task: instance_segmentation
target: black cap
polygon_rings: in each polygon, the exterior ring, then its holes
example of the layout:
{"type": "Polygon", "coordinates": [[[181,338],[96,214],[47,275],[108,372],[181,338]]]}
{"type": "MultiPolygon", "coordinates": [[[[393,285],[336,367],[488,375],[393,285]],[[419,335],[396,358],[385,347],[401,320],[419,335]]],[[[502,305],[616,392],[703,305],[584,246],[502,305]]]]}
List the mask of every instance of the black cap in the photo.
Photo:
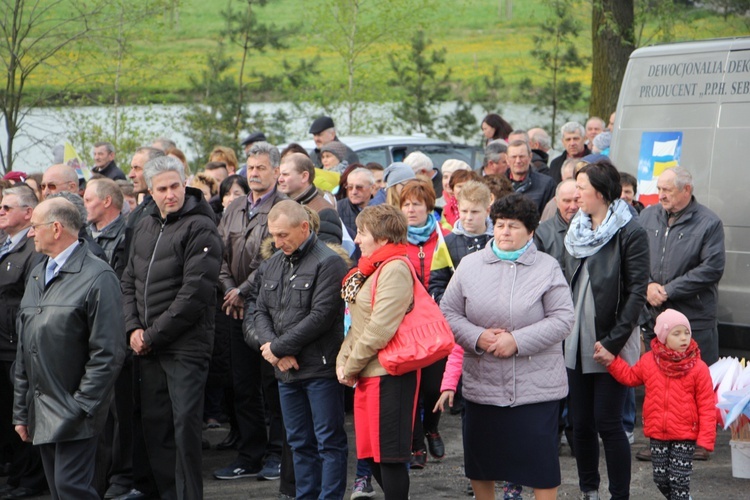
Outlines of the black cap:
{"type": "Polygon", "coordinates": [[[326,130],[334,127],[334,123],[332,118],[327,116],[321,116],[314,121],[309,129],[309,133],[314,135],[322,132],[326,130]]]}
{"type": "Polygon", "coordinates": [[[240,143],[243,147],[253,143],[263,141],[267,141],[266,136],[261,132],[252,132],[240,143]]]}

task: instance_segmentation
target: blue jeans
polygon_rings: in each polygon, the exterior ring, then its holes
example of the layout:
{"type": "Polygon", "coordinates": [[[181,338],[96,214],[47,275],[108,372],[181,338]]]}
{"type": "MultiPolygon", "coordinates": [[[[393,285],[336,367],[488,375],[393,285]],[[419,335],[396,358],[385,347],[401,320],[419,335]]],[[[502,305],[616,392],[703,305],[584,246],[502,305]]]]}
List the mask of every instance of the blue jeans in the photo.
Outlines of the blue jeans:
{"type": "Polygon", "coordinates": [[[287,434],[287,440],[293,451],[296,482],[296,496],[297,500],[330,499],[343,499],[346,489],[348,446],[344,423],[345,416],[344,403],[344,387],[334,378],[329,379],[316,378],[287,383],[279,381],[279,390],[283,419],[287,434]]]}
{"type": "Polygon", "coordinates": [[[626,432],[634,432],[636,414],[636,410],[635,389],[629,386],[626,390],[626,396],[623,411],[623,427],[626,432]]]}

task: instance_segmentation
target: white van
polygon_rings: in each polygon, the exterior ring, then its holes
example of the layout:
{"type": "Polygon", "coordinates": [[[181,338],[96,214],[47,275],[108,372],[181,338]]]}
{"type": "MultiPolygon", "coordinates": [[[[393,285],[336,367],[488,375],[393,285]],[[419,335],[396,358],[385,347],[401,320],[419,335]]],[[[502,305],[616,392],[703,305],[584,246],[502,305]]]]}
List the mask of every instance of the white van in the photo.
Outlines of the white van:
{"type": "Polygon", "coordinates": [[[663,169],[678,164],[688,169],[694,177],[696,198],[715,212],[725,224],[726,268],[719,287],[719,319],[720,343],[723,348],[750,349],[750,37],[679,43],[638,49],[631,54],[618,101],[610,156],[618,169],[633,174],[638,180],[639,199],[647,205],[656,202],[656,178],[663,169]]]}

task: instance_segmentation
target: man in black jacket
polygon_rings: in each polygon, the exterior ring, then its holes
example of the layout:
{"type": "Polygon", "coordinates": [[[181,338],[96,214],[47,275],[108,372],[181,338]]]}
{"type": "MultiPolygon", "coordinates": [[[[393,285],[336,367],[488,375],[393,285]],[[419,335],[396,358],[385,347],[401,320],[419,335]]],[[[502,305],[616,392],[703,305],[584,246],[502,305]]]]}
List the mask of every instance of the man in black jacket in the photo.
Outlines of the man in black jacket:
{"type": "Polygon", "coordinates": [[[36,250],[49,257],[32,270],[18,313],[19,341],[16,360],[13,422],[20,437],[39,446],[48,484],[54,498],[99,499],[99,495],[93,485],[96,444],[105,422],[111,398],[111,391],[124,357],[125,343],[119,332],[123,331],[122,297],[117,277],[108,265],[91,254],[85,241],[77,239],[82,223],[77,207],[65,199],[56,198],[47,200],[37,206],[32,215],[29,236],[33,236],[36,250]]]}
{"type": "Polygon", "coordinates": [[[127,262],[127,256],[125,252],[125,231],[126,221],[121,212],[124,200],[121,190],[113,180],[106,178],[97,178],[88,182],[83,199],[87,214],[88,225],[86,229],[89,234],[104,252],[108,262],[118,276],[121,277],[127,262]]]}
{"type": "Polygon", "coordinates": [[[549,174],[553,179],[556,184],[562,181],[561,170],[563,164],[567,158],[582,158],[592,153],[585,143],[585,131],[583,126],[576,122],[568,122],[561,127],[562,141],[565,150],[562,154],[551,161],[549,165],[550,170],[549,174]]]}
{"type": "Polygon", "coordinates": [[[140,358],[140,388],[141,418],[151,470],[161,498],[202,498],[201,441],[203,396],[213,344],[216,291],[222,252],[222,246],[210,208],[199,190],[186,187],[184,166],[178,159],[166,156],[153,159],[145,165],[143,176],[156,205],[154,210],[140,222],[134,233],[129,261],[122,279],[127,334],[131,348],[140,358]]]}
{"type": "Polygon", "coordinates": [[[124,172],[115,164],[115,153],[114,146],[108,142],[97,142],[94,146],[94,163],[93,172],[100,174],[113,180],[126,179],[124,172]]]}
{"type": "Polygon", "coordinates": [[[0,309],[0,413],[0,424],[3,428],[0,432],[0,443],[12,449],[12,464],[6,484],[0,487],[0,496],[10,494],[18,498],[25,496],[34,496],[46,488],[46,482],[38,449],[22,441],[11,426],[13,402],[13,382],[11,378],[11,367],[16,358],[18,338],[16,330],[16,317],[28,277],[35,266],[43,259],[43,255],[36,252],[33,238],[28,237],[33,209],[37,206],[37,199],[30,187],[23,184],[4,190],[0,212],[0,228],[7,236],[0,247],[0,301],[3,305],[0,309]]]}
{"type": "Polygon", "coordinates": [[[264,359],[273,365],[278,379],[283,418],[289,444],[293,450],[297,498],[342,498],[346,489],[347,454],[347,439],[344,427],[344,392],[335,375],[335,359],[343,340],[343,320],[344,304],[339,292],[347,267],[342,258],[318,239],[311,230],[307,212],[296,202],[287,199],[274,206],[268,214],[269,231],[279,252],[262,264],[257,277],[260,288],[254,317],[256,334],[264,359]]]}
{"type": "Polygon", "coordinates": [[[528,144],[520,140],[509,143],[507,155],[510,165],[507,174],[511,182],[515,192],[526,196],[532,200],[536,205],[539,212],[541,212],[549,201],[554,197],[555,185],[550,177],[536,172],[530,167],[531,157],[531,151],[528,144]]]}

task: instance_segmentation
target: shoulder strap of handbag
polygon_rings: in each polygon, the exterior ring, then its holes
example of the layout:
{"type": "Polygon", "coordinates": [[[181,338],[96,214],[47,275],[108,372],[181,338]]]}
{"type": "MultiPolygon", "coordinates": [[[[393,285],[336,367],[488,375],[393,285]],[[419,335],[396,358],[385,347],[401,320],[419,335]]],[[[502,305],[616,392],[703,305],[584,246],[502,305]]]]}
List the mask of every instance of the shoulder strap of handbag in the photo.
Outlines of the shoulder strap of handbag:
{"type": "Polygon", "coordinates": [[[410,270],[413,278],[413,283],[419,283],[416,271],[410,260],[406,257],[402,257],[396,256],[387,259],[380,264],[373,275],[372,294],[371,306],[374,310],[376,295],[376,289],[378,277],[381,270],[386,264],[392,261],[396,260],[400,260],[406,263],[410,270]]]}

